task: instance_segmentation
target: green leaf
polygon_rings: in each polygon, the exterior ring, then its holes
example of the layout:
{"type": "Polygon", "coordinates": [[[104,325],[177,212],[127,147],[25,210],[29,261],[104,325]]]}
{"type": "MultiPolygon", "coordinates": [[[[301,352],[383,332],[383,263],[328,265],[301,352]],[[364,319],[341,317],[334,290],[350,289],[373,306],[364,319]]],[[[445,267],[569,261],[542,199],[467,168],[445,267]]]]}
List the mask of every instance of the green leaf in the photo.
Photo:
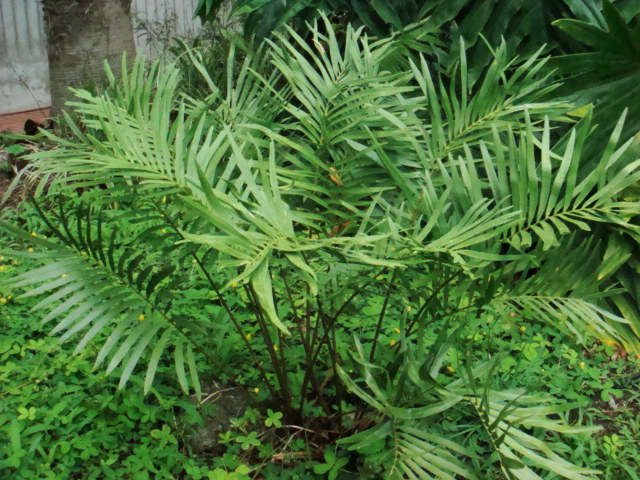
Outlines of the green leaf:
{"type": "Polygon", "coordinates": [[[255,293],[260,306],[267,317],[274,325],[284,333],[288,335],[290,334],[289,330],[280,320],[277,313],[273,297],[272,283],[269,268],[269,264],[268,260],[263,260],[255,270],[251,277],[251,285],[255,293]]]}

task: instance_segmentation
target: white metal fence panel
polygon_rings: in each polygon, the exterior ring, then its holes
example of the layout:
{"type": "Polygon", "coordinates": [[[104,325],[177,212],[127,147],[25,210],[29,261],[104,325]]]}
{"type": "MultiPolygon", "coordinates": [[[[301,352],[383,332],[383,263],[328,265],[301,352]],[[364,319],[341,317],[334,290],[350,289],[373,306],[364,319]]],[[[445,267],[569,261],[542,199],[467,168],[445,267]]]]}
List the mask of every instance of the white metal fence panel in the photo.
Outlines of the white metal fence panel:
{"type": "Polygon", "coordinates": [[[173,37],[188,38],[194,37],[200,29],[200,21],[192,17],[199,0],[133,0],[132,5],[132,18],[137,48],[148,57],[154,58],[161,54],[173,37]]]}
{"type": "Polygon", "coordinates": [[[48,76],[48,63],[42,16],[38,0],[0,0],[0,113],[33,109],[49,105],[48,76]]]}
{"type": "MultiPolygon", "coordinates": [[[[40,4],[39,0],[0,0],[0,114],[44,107],[50,104],[48,85],[48,68],[46,40],[40,4]]],[[[200,22],[192,17],[198,0],[132,0],[132,20],[137,48],[148,57],[154,58],[163,52],[171,38],[178,36],[182,38],[195,36],[200,28],[200,22]]]]}

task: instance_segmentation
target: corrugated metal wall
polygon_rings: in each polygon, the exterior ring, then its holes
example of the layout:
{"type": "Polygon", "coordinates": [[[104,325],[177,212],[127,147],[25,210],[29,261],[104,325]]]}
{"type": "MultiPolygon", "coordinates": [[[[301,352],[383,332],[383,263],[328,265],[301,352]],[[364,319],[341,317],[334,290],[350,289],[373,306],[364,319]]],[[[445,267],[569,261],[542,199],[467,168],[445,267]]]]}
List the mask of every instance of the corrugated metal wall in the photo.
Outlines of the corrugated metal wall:
{"type": "Polygon", "coordinates": [[[49,104],[48,80],[48,65],[42,16],[40,9],[39,0],[0,0],[0,113],[38,108],[49,104]]]}
{"type": "MultiPolygon", "coordinates": [[[[49,106],[48,79],[48,66],[46,50],[46,40],[39,0],[0,0],[0,114],[49,106]]],[[[138,49],[150,57],[154,57],[161,53],[168,39],[176,36],[190,37],[196,34],[200,26],[199,21],[192,18],[198,0],[132,0],[132,20],[138,49]]]]}
{"type": "Polygon", "coordinates": [[[200,27],[200,20],[194,20],[193,16],[198,0],[133,0],[132,5],[132,16],[137,47],[149,57],[155,57],[160,54],[166,45],[166,41],[172,37],[178,36],[182,38],[195,36],[200,27]]]}

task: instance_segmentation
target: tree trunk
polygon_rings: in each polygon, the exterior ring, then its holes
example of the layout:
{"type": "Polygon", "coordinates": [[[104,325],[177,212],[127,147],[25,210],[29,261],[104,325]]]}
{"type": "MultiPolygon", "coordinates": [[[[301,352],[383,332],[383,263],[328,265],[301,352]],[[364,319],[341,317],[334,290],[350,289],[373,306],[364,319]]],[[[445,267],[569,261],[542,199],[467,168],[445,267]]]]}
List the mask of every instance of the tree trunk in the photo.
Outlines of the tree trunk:
{"type": "Polygon", "coordinates": [[[104,69],[103,62],[107,60],[116,77],[121,73],[122,52],[127,52],[128,63],[132,61],[135,55],[135,47],[130,12],[131,0],[42,0],[48,44],[48,52],[52,109],[52,116],[57,115],[67,102],[73,98],[73,94],[69,91],[69,87],[99,86],[104,78],[104,69]]]}

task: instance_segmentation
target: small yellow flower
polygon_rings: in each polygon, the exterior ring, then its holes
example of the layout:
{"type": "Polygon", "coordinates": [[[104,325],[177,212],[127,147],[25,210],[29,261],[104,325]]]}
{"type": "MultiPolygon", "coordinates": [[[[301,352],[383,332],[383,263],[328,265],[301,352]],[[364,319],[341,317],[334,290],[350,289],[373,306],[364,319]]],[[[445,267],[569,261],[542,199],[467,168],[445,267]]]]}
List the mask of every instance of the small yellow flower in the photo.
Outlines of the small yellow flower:
{"type": "Polygon", "coordinates": [[[521,326],[520,329],[520,331],[524,333],[526,331],[526,327],[525,326],[521,326]]]}
{"type": "Polygon", "coordinates": [[[164,218],[165,216],[162,212],[160,215],[160,218],[164,218]]]}
{"type": "Polygon", "coordinates": [[[12,299],[12,295],[8,295],[7,298],[7,300],[11,300],[12,299]]]}
{"type": "Polygon", "coordinates": [[[47,240],[45,239],[49,238],[45,235],[43,237],[43,239],[47,240]]]}
{"type": "Polygon", "coordinates": [[[412,308],[409,304],[406,308],[406,310],[409,314],[412,310],[412,308]]]}
{"type": "Polygon", "coordinates": [[[31,236],[36,237],[37,237],[37,233],[36,232],[32,232],[31,235],[31,236]]]}
{"type": "Polygon", "coordinates": [[[399,328],[395,328],[394,331],[396,334],[400,334],[400,330],[399,328]]]}
{"type": "Polygon", "coordinates": [[[146,315],[143,314],[139,315],[138,319],[140,322],[144,321],[146,317],[144,316],[146,315]]]}
{"type": "Polygon", "coordinates": [[[255,394],[258,394],[260,390],[258,387],[255,387],[253,390],[255,394]]]}
{"type": "Polygon", "coordinates": [[[163,228],[162,230],[161,228],[161,233],[165,234],[166,232],[167,234],[167,230],[163,228]]]}
{"type": "Polygon", "coordinates": [[[232,282],[231,286],[233,287],[231,288],[238,288],[239,285],[238,282],[232,282]]]}
{"type": "Polygon", "coordinates": [[[0,272],[4,272],[5,271],[5,267],[2,265],[0,265],[0,272]]]}
{"type": "Polygon", "coordinates": [[[192,261],[193,264],[196,264],[197,262],[196,258],[195,260],[194,258],[192,261]]]}
{"type": "Polygon", "coordinates": [[[349,373],[352,374],[353,372],[353,370],[351,369],[349,369],[349,373]]]}
{"type": "Polygon", "coordinates": [[[30,248],[27,249],[27,252],[31,253],[35,250],[34,249],[30,247],[30,248]]]}
{"type": "Polygon", "coordinates": [[[278,351],[279,349],[277,345],[274,345],[273,348],[274,351],[278,351]]]}
{"type": "Polygon", "coordinates": [[[245,338],[248,342],[251,338],[251,334],[249,333],[245,335],[245,338]]]}
{"type": "Polygon", "coordinates": [[[446,367],[449,372],[451,373],[455,372],[455,368],[452,366],[450,365],[446,367]]]}
{"type": "Polygon", "coordinates": [[[68,274],[63,274],[62,273],[61,278],[67,278],[68,276],[68,274]]]}
{"type": "Polygon", "coordinates": [[[162,202],[165,203],[166,201],[166,196],[163,196],[162,198],[162,202]]]}
{"type": "Polygon", "coordinates": [[[1,298],[0,299],[0,304],[5,304],[7,303],[7,299],[3,297],[1,298]]]}
{"type": "Polygon", "coordinates": [[[396,340],[391,340],[390,342],[390,346],[392,346],[392,347],[396,344],[396,340]]]}
{"type": "Polygon", "coordinates": [[[585,369],[586,365],[585,366],[585,362],[581,362],[580,361],[579,366],[581,369],[585,369]]]}

